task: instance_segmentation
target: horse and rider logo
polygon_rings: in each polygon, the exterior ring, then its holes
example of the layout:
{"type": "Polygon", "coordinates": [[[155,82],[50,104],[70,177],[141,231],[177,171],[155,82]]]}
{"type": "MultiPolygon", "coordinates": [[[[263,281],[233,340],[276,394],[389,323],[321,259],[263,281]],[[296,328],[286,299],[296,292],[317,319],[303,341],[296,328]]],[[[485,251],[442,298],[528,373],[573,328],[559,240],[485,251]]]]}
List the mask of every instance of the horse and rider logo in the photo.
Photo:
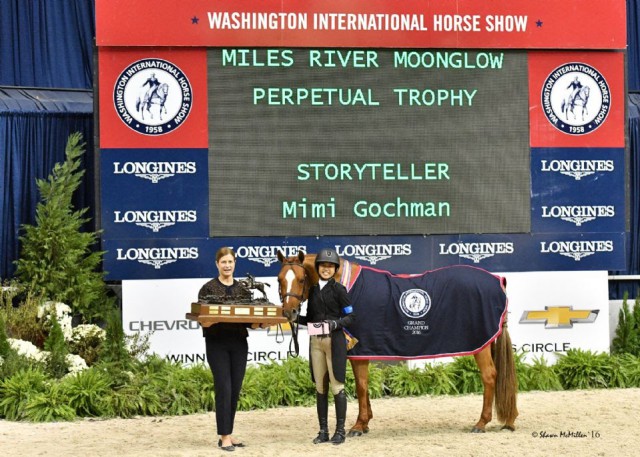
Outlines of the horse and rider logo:
{"type": "Polygon", "coordinates": [[[431,299],[428,293],[421,289],[411,289],[402,293],[399,302],[402,312],[407,316],[414,319],[422,318],[427,314],[431,307],[431,299]]]}
{"type": "Polygon", "coordinates": [[[116,111],[122,120],[127,126],[140,133],[147,135],[160,135],[172,132],[182,124],[188,116],[192,105],[192,88],[188,79],[182,70],[174,64],[165,60],[156,58],[140,60],[131,64],[119,75],[114,88],[114,102],[116,111]]]}
{"type": "Polygon", "coordinates": [[[600,72],[587,64],[574,62],[565,64],[553,70],[547,78],[542,89],[542,106],[545,114],[550,123],[559,130],[570,135],[581,135],[590,133],[603,124],[610,110],[611,98],[608,83],[600,72]]]}

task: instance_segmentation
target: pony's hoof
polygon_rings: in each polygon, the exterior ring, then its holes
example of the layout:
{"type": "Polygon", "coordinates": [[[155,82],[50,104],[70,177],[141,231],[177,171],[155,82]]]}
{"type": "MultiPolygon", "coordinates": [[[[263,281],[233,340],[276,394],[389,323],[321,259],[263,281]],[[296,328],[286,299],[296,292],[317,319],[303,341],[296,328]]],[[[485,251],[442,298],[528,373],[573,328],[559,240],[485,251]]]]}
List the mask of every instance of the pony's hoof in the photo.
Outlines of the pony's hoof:
{"type": "Polygon", "coordinates": [[[472,428],[471,433],[485,433],[485,430],[477,427],[473,427],[473,430],[472,428]]]}
{"type": "Polygon", "coordinates": [[[511,425],[502,425],[504,426],[500,429],[503,430],[507,430],[513,432],[515,431],[515,426],[511,425]]]}
{"type": "Polygon", "coordinates": [[[363,435],[363,431],[357,430],[353,430],[353,429],[349,431],[347,436],[350,437],[358,437],[363,435]]]}

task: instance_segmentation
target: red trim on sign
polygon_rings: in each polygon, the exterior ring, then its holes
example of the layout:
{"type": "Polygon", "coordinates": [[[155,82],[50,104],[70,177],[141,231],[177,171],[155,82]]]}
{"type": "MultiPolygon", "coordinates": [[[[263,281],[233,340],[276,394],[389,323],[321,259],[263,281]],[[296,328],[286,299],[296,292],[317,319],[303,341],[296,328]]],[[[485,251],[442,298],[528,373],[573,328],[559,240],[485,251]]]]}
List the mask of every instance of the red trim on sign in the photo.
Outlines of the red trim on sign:
{"type": "Polygon", "coordinates": [[[208,108],[206,50],[202,48],[168,49],[142,48],[100,48],[98,53],[100,74],[99,83],[100,148],[208,148],[208,108]],[[119,115],[114,100],[114,93],[119,75],[134,63],[144,59],[162,59],[175,65],[185,74],[191,87],[192,104],[188,115],[179,127],[169,133],[158,135],[143,134],[128,126],[119,115]]]}

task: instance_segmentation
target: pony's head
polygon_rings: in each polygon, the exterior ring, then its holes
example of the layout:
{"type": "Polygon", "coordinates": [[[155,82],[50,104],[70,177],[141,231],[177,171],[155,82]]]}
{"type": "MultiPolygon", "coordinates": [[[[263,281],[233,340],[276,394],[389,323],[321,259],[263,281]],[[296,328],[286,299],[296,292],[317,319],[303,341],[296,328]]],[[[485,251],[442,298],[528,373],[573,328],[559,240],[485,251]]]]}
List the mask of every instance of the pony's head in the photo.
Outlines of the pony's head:
{"type": "Polygon", "coordinates": [[[278,275],[279,293],[283,308],[283,314],[290,322],[294,322],[298,316],[302,302],[307,301],[311,281],[304,263],[305,259],[305,255],[301,250],[297,256],[289,257],[285,257],[279,250],[277,254],[278,260],[282,263],[282,267],[278,275]]]}

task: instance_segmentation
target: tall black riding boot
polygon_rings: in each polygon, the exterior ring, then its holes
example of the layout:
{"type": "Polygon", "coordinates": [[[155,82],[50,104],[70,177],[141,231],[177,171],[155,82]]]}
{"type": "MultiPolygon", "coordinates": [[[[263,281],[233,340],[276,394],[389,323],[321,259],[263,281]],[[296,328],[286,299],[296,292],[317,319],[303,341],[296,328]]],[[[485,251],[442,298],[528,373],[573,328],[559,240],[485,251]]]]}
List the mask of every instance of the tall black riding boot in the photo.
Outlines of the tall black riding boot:
{"type": "Polygon", "coordinates": [[[313,441],[314,444],[324,443],[329,442],[328,423],[328,393],[322,394],[316,392],[317,406],[317,412],[320,430],[317,436],[313,441]]]}
{"type": "Polygon", "coordinates": [[[347,406],[347,398],[343,389],[340,393],[334,396],[336,415],[336,429],[335,433],[331,439],[331,441],[334,445],[338,445],[344,443],[346,434],[345,431],[345,426],[347,406]]]}

